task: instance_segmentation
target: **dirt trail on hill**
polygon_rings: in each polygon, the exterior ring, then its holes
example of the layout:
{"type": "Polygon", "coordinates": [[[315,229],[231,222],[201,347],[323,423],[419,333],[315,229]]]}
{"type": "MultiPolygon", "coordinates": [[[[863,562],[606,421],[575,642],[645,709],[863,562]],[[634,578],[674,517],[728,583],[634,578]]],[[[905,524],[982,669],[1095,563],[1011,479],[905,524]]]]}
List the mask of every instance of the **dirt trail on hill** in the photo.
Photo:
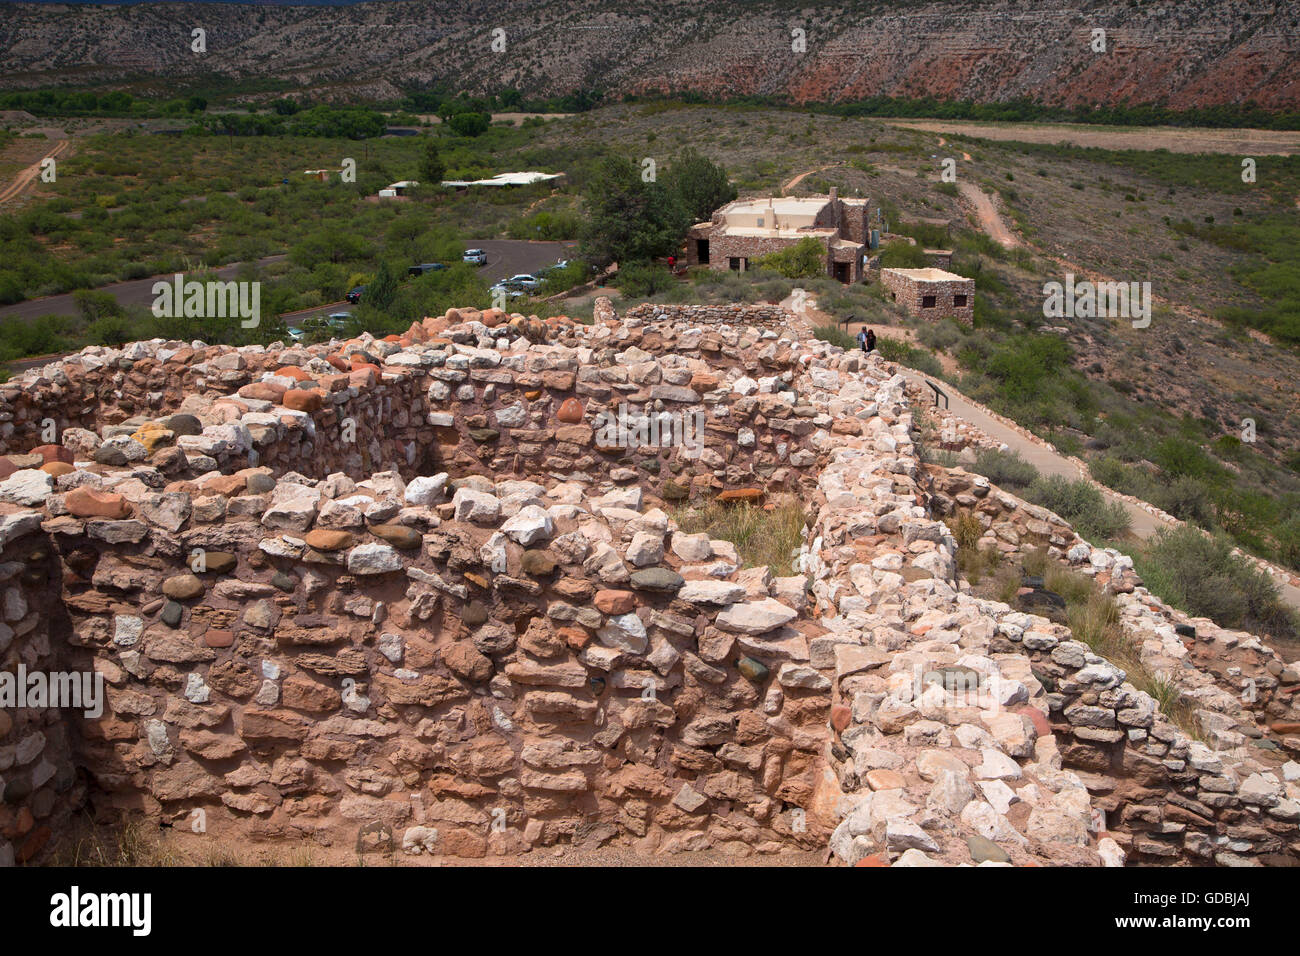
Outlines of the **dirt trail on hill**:
{"type": "Polygon", "coordinates": [[[973,206],[980,228],[1001,245],[1007,248],[1014,248],[1022,244],[1005,223],[989,195],[976,184],[964,181],[957,184],[962,196],[973,206]]]}
{"type": "Polygon", "coordinates": [[[836,162],[819,168],[808,170],[796,176],[783,186],[781,191],[782,195],[786,195],[789,191],[795,188],[802,180],[811,175],[843,164],[836,162]]]}
{"type": "Polygon", "coordinates": [[[18,197],[34,182],[41,172],[41,164],[47,159],[56,157],[63,153],[70,145],[70,140],[65,139],[59,141],[40,159],[20,172],[9,186],[0,192],[0,204],[6,203],[18,197]]]}

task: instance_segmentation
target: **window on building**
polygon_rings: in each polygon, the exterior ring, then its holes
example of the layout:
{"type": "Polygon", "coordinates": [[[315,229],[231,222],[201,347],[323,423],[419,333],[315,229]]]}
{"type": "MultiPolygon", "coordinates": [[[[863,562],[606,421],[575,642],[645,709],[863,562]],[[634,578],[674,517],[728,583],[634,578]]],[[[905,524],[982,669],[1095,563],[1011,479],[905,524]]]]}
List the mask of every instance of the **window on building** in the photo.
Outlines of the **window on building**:
{"type": "Polygon", "coordinates": [[[967,296],[964,294],[954,294],[953,306],[959,308],[967,307],[967,296]]]}
{"type": "Polygon", "coordinates": [[[921,304],[922,308],[933,308],[936,304],[936,297],[932,295],[924,296],[923,295],[921,304]]]}

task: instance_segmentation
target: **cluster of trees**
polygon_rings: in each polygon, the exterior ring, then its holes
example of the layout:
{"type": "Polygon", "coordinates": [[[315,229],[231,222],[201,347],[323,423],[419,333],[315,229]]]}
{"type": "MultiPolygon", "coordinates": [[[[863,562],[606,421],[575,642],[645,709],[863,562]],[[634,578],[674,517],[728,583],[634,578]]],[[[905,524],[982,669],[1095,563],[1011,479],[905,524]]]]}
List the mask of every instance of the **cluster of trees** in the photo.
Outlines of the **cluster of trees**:
{"type": "Polygon", "coordinates": [[[771,108],[791,108],[854,117],[895,117],[973,120],[1001,122],[1055,121],[1107,125],[1138,126],[1166,125],[1229,128],[1300,129],[1300,111],[1268,111],[1254,103],[1217,105],[1199,108],[1173,109],[1164,106],[1141,104],[1058,106],[1044,104],[1025,98],[1004,102],[987,102],[881,96],[830,104],[794,104],[782,97],[757,95],[717,98],[691,90],[625,95],[624,102],[674,101],[691,104],[722,104],[771,108]]]}
{"type": "Polygon", "coordinates": [[[277,104],[273,113],[230,113],[208,117],[194,128],[209,133],[242,136],[273,136],[280,135],[359,139],[373,138],[382,135],[387,127],[387,118],[383,113],[363,107],[340,107],[320,105],[284,113],[277,104]]]}
{"type": "Polygon", "coordinates": [[[454,93],[442,88],[412,91],[396,104],[398,109],[420,113],[435,113],[445,121],[456,114],[471,113],[487,113],[513,111],[541,113],[568,113],[585,112],[601,104],[606,98],[602,90],[586,89],[555,97],[527,99],[517,88],[507,87],[487,96],[469,97],[462,93],[454,93]]]}
{"type": "Polygon", "coordinates": [[[585,195],[586,220],[579,235],[582,256],[598,268],[617,262],[622,266],[675,254],[690,225],[708,218],[716,208],[736,198],[737,193],[723,169],[692,149],[684,150],[661,175],[653,175],[624,157],[606,156],[599,164],[588,183],[585,195]]]}
{"type": "Polygon", "coordinates": [[[23,110],[37,116],[112,116],[116,117],[181,116],[205,111],[208,105],[207,97],[195,95],[158,102],[141,99],[120,91],[101,93],[58,90],[37,90],[0,93],[0,110],[23,110]]]}

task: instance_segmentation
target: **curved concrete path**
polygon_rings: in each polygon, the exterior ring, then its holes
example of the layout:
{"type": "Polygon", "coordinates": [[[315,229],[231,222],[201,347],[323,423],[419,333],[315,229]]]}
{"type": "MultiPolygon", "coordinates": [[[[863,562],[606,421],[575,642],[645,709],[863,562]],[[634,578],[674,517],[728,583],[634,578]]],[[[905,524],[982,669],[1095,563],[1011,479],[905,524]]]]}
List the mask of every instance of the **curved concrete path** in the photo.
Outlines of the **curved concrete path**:
{"type": "MultiPolygon", "coordinates": [[[[947,383],[935,382],[948,397],[950,411],[957,417],[978,428],[991,438],[1003,443],[1037,468],[1041,474],[1062,476],[1072,480],[1087,477],[1078,466],[1059,453],[1051,451],[1028,439],[972,404],[947,383]]],[[[1117,496],[1105,488],[1100,488],[1105,497],[1120,504],[1131,517],[1131,532],[1140,539],[1147,539],[1163,528],[1174,528],[1175,524],[1159,519],[1150,513],[1117,496]]],[[[1300,612],[1300,588],[1277,581],[1283,601],[1300,612]]],[[[900,371],[905,377],[921,386],[928,395],[934,395],[928,385],[929,379],[920,373],[900,367],[900,371]]]]}

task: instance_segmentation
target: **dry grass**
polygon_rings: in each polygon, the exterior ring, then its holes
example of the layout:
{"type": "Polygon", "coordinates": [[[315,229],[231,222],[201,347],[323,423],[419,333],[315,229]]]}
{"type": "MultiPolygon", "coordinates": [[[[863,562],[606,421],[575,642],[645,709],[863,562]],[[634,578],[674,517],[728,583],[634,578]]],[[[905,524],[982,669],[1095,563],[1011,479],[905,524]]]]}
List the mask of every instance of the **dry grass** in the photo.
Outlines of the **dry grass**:
{"type": "Polygon", "coordinates": [[[979,584],[985,574],[994,572],[1000,567],[1002,560],[1001,552],[994,546],[979,547],[979,542],[983,534],[983,528],[979,520],[974,514],[967,512],[947,518],[945,523],[952,532],[957,544],[956,558],[959,571],[973,585],[979,584]]]}
{"type": "Polygon", "coordinates": [[[177,838],[174,831],[162,829],[153,823],[132,817],[115,826],[96,825],[87,818],[78,822],[71,833],[55,847],[45,865],[64,867],[89,867],[142,868],[188,866],[213,868],[255,866],[278,867],[308,867],[322,864],[313,848],[298,845],[270,847],[244,854],[215,839],[200,846],[177,838]]]}
{"type": "Polygon", "coordinates": [[[774,574],[785,576],[794,574],[793,559],[804,539],[806,526],[806,516],[803,504],[794,498],[763,506],[745,503],[729,504],[710,499],[704,502],[674,510],[672,516],[683,533],[708,533],[711,538],[729,541],[735,545],[744,568],[770,566],[774,574]]]}

